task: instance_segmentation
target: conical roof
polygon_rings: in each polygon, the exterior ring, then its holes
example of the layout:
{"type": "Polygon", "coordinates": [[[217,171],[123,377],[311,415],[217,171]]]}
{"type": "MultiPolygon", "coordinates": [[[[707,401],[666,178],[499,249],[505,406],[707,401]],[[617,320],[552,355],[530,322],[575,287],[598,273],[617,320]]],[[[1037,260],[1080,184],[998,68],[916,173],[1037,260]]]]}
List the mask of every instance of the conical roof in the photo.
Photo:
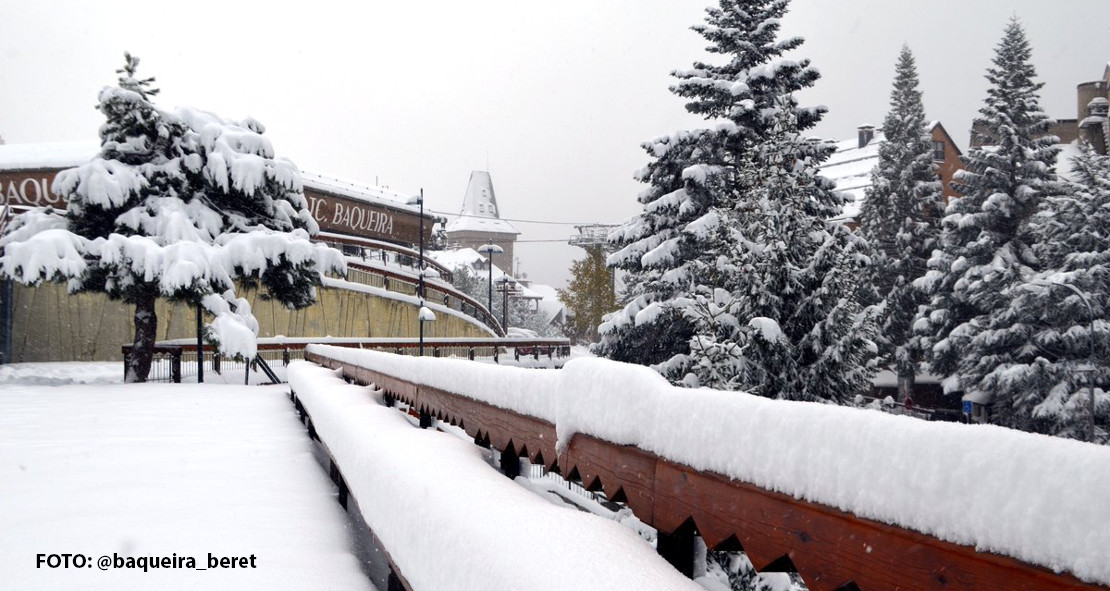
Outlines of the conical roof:
{"type": "Polygon", "coordinates": [[[519,235],[520,233],[512,224],[499,218],[500,209],[497,204],[490,173],[486,171],[472,171],[464,198],[460,217],[448,223],[445,229],[447,233],[467,231],[497,233],[519,235]]]}

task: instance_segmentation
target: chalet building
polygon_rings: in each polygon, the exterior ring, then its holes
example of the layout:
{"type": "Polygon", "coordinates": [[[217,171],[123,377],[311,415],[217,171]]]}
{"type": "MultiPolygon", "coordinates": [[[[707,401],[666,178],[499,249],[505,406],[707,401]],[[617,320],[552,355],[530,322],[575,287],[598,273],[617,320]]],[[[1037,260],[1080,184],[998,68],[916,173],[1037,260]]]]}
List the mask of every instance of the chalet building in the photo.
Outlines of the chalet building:
{"type": "Polygon", "coordinates": [[[500,247],[504,251],[493,255],[493,264],[507,273],[512,274],[514,257],[513,246],[520,233],[511,223],[500,218],[500,212],[495,195],[490,174],[486,171],[473,171],[470,176],[459,217],[446,225],[445,232],[449,248],[469,248],[479,251],[482,245],[491,243],[500,247]]]}
{"type": "MultiPolygon", "coordinates": [[[[838,142],[836,151],[820,168],[821,175],[836,182],[836,191],[849,197],[842,216],[838,220],[854,228],[858,225],[858,216],[867,190],[871,185],[871,175],[879,160],[879,146],[886,140],[882,130],[868,124],[858,126],[858,137],[838,142]]],[[[957,195],[950,185],[957,170],[962,168],[960,157],[962,153],[940,122],[933,122],[929,127],[933,143],[933,157],[938,166],[938,175],[942,183],[946,201],[957,195]]]]}

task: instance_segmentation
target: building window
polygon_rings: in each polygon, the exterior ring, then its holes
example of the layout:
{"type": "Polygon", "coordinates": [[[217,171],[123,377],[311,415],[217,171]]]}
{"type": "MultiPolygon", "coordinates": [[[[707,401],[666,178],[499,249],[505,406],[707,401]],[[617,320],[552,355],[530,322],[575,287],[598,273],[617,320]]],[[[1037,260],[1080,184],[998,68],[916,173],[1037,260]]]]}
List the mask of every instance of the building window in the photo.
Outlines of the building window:
{"type": "Polygon", "coordinates": [[[489,204],[489,210],[490,214],[492,214],[496,215],[496,213],[494,205],[492,204],[493,203],[489,204]]]}
{"type": "Polygon", "coordinates": [[[478,207],[479,212],[481,213],[485,213],[485,208],[484,204],[479,204],[478,207]]]}
{"type": "Polygon", "coordinates": [[[945,161],[945,142],[941,141],[934,141],[934,151],[933,156],[934,160],[939,161],[945,161]]]}

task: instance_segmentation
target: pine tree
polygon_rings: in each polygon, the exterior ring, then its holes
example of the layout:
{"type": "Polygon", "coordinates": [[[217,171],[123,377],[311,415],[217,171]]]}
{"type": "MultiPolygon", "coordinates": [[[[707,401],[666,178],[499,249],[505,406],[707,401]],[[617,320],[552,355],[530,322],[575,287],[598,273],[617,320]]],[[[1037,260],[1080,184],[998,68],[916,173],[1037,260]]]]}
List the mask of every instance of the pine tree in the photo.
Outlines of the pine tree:
{"type": "Polygon", "coordinates": [[[784,59],[783,54],[801,45],[801,38],[777,39],[787,0],[723,0],[718,8],[707,9],[706,24],[693,28],[711,43],[707,51],[723,56],[725,64],[695,63],[693,69],[672,73],[679,81],[671,91],[689,100],[686,109],[709,120],[709,127],[663,137],[644,146],[655,159],[638,177],[652,186],[639,197],[645,211],[609,237],[619,248],[609,263],[629,272],[637,283],[631,302],[602,325],[601,355],[653,365],[675,383],[728,388],[748,388],[773,397],[836,400],[855,393],[866,377],[873,321],[854,300],[855,272],[866,262],[862,241],[827,221],[840,213],[844,201],[814,169],[833,149],[828,144],[803,140],[800,132],[815,125],[825,109],[799,107],[792,93],[812,85],[820,76],[807,60],[784,59]]]}
{"type": "MultiPolygon", "coordinates": [[[[655,366],[665,373],[676,374],[684,363],[693,326],[683,315],[681,298],[693,291],[694,280],[712,285],[713,277],[699,277],[719,256],[705,225],[719,218],[716,209],[729,206],[728,174],[737,167],[736,157],[768,133],[778,97],[811,85],[820,76],[807,60],[797,61],[782,58],[783,54],[803,43],[798,37],[776,42],[780,18],[787,12],[788,0],[722,0],[718,8],[707,8],[706,24],[691,27],[710,43],[707,51],[727,57],[728,62],[720,66],[697,61],[690,70],[671,72],[679,81],[670,91],[689,100],[686,109],[716,123],[713,127],[683,131],[654,139],[641,145],[653,160],[635,176],[650,186],[637,197],[644,211],[609,236],[616,250],[607,263],[626,272],[631,289],[623,309],[607,317],[599,328],[600,340],[594,352],[618,360],[655,366]],[[693,223],[698,232],[685,231],[693,223]]],[[[789,98],[802,129],[813,126],[824,112],[823,108],[801,109],[789,98]]]]}
{"type": "Polygon", "coordinates": [[[245,299],[235,297],[235,283],[265,286],[265,295],[293,308],[312,304],[322,271],[344,269],[339,252],[309,242],[309,234],[318,231],[308,209],[295,165],[276,159],[259,123],[248,120],[243,126],[197,110],[162,111],[152,103],[154,78],[137,78],[138,59],[128,54],[117,86],[101,90],[98,107],[107,119],[100,129],[101,151],[91,162],[59,173],[51,189],[69,202],[64,217],[53,210],[33,210],[15,221],[1,240],[0,270],[6,275],[29,285],[46,280],[67,281],[71,291],[101,292],[135,306],[135,340],[127,372],[128,381],[144,381],[149,371],[157,329],[155,302],[159,297],[200,303],[216,317],[206,332],[225,354],[253,357],[257,324],[245,299]]]}
{"type": "Polygon", "coordinates": [[[992,422],[1022,428],[1028,425],[1015,406],[1011,391],[999,391],[997,377],[1007,366],[1028,362],[1035,353],[1030,346],[1032,311],[1016,316],[1007,312],[1023,281],[1042,266],[1033,250],[1034,239],[1029,222],[1044,197],[1061,192],[1052,172],[1058,150],[1055,137],[1047,135],[1051,122],[1039,106],[1038,93],[1042,85],[1033,81],[1036,72],[1030,62],[1031,48],[1017,19],[1009,23],[986,77],[991,83],[985,103],[972,125],[978,140],[963,160],[965,169],[957,174],[954,188],[963,196],[952,200],[942,223],[941,245],[928,262],[929,272],[917,283],[931,299],[915,324],[933,371],[949,378],[946,384],[980,400],[991,400],[992,422]]]}
{"type": "Polygon", "coordinates": [[[691,248],[680,248],[683,239],[682,227],[705,213],[707,205],[688,198],[683,173],[703,131],[696,130],[657,138],[641,145],[655,160],[636,173],[637,180],[651,185],[637,197],[645,210],[609,235],[609,241],[616,251],[607,258],[607,265],[626,271],[626,287],[624,308],[604,317],[598,328],[599,340],[591,349],[597,354],[619,361],[649,365],[661,363],[684,350],[691,331],[689,324],[671,304],[680,296],[688,283],[682,258],[691,248]]]}
{"type": "Polygon", "coordinates": [[[590,342],[596,339],[597,328],[606,314],[610,313],[617,307],[613,286],[613,273],[605,264],[605,256],[601,245],[587,247],[586,256],[573,262],[571,268],[571,279],[566,289],[558,289],[559,300],[566,306],[572,317],[568,324],[568,333],[577,340],[590,342]]]}
{"type": "Polygon", "coordinates": [[[1033,249],[1044,270],[1031,276],[1013,292],[1015,297],[1003,315],[1006,320],[1030,327],[1030,351],[1013,362],[1001,365],[983,379],[986,385],[1011,402],[1010,425],[1037,432],[1080,439],[1091,439],[1090,379],[1094,379],[1097,422],[1101,424],[1092,440],[1106,443],[1110,438],[1105,427],[1110,411],[1110,350],[1104,344],[1110,333],[1107,293],[1110,286],[1110,160],[1085,145],[1072,163],[1074,178],[1067,193],[1046,197],[1029,225],[1037,241],[1033,249]],[[1093,348],[1094,373],[1088,372],[1093,348]]]}
{"type": "Polygon", "coordinates": [[[870,283],[885,304],[880,327],[880,358],[885,365],[893,364],[899,379],[900,395],[904,400],[912,389],[921,353],[913,348],[911,327],[918,308],[924,301],[924,295],[911,284],[925,274],[927,261],[936,246],[944,210],[943,195],[933,159],[933,145],[927,125],[914,57],[907,45],[903,46],[897,64],[889,111],[883,123],[884,142],[879,145],[879,161],[871,176],[871,185],[861,208],[859,233],[874,247],[877,256],[869,272],[870,283]]]}
{"type": "Polygon", "coordinates": [[[815,159],[797,157],[806,143],[797,132],[791,110],[782,108],[777,115],[778,123],[759,149],[756,161],[737,173],[739,199],[732,210],[724,210],[722,228],[727,229],[729,249],[715,264],[725,281],[711,292],[707,286],[700,286],[686,312],[698,328],[691,342],[691,366],[685,382],[719,388],[742,388],[771,397],[843,402],[867,387],[873,367],[876,309],[864,309],[854,296],[869,259],[868,244],[842,226],[828,221],[838,210],[839,198],[829,192],[826,181],[817,176],[815,159]]]}

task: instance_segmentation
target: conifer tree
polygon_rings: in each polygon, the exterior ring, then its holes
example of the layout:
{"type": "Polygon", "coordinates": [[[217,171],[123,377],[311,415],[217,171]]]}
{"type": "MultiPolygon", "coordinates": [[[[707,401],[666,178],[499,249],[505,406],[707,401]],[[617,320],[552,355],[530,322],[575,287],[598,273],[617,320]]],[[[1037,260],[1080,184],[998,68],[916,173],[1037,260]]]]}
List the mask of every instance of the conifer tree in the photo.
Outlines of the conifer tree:
{"type": "Polygon", "coordinates": [[[68,201],[64,215],[49,209],[32,210],[14,221],[1,241],[0,273],[30,285],[50,280],[67,282],[71,292],[101,292],[135,306],[135,340],[127,371],[127,381],[145,381],[150,368],[157,327],[155,304],[159,297],[200,303],[215,317],[206,334],[227,355],[253,357],[257,327],[246,299],[235,297],[235,283],[265,286],[264,294],[292,308],[312,304],[322,271],[344,269],[339,252],[310,242],[308,237],[318,229],[307,208],[297,168],[290,162],[273,158],[273,149],[257,122],[234,123],[192,108],[169,113],[152,104],[154,78],[137,78],[138,59],[128,54],[117,86],[101,90],[98,107],[106,119],[100,130],[101,152],[86,164],[59,173],[51,189],[68,201]]]}
{"type": "Polygon", "coordinates": [[[1106,427],[1110,413],[1110,351],[1105,344],[1110,336],[1110,312],[1108,298],[1110,283],[1110,160],[1083,144],[1080,155],[1072,161],[1073,179],[1066,194],[1046,197],[1030,224],[1036,240],[1034,250],[1044,270],[1027,278],[1014,292],[1013,300],[1001,317],[1013,324],[1029,327],[1028,353],[996,368],[984,378],[985,385],[1010,402],[1007,424],[1032,431],[1105,443],[1110,439],[1106,427]],[[1094,383],[1096,429],[1091,432],[1091,379],[1094,383]]]}
{"type": "Polygon", "coordinates": [[[1016,410],[1011,392],[999,391],[993,373],[1015,363],[1022,363],[1033,353],[1029,345],[1031,333],[1027,315],[1015,316],[1006,312],[1023,280],[1040,269],[1029,222],[1045,196],[1061,192],[1053,172],[1058,148],[1054,147],[1057,138],[1047,135],[1051,122],[1040,107],[1038,93],[1042,84],[1034,82],[1035,70],[1030,62],[1031,50],[1020,23],[1015,19],[1008,24],[987,75],[990,85],[985,102],[973,124],[975,140],[953,185],[962,197],[951,200],[943,220],[940,247],[929,261],[927,274],[917,283],[931,299],[913,328],[921,333],[921,346],[927,351],[932,370],[948,378],[945,385],[980,400],[991,400],[992,422],[1021,428],[1026,425],[1016,410]]]}
{"type": "Polygon", "coordinates": [[[860,239],[826,221],[840,214],[844,201],[815,170],[834,148],[825,143],[803,140],[800,132],[815,125],[825,109],[799,107],[792,93],[812,85],[820,76],[807,60],[787,59],[783,54],[801,45],[802,38],[776,39],[788,0],[722,0],[717,8],[707,9],[706,24],[694,27],[710,44],[708,51],[722,56],[719,64],[697,62],[692,69],[672,73],[679,81],[671,91],[689,100],[686,109],[707,119],[710,126],[661,138],[644,146],[655,159],[639,177],[652,186],[639,197],[645,211],[609,237],[620,248],[609,261],[636,277],[637,292],[631,302],[602,325],[601,354],[620,359],[613,352],[622,349],[643,356],[641,343],[654,343],[650,358],[630,359],[651,364],[675,383],[726,388],[749,388],[771,397],[836,400],[855,393],[866,377],[873,321],[854,301],[855,273],[866,260],[860,239]]]}
{"type": "Polygon", "coordinates": [[[933,143],[927,125],[914,57],[908,46],[903,46],[897,64],[889,110],[883,122],[884,141],[878,146],[879,161],[871,176],[871,183],[861,208],[859,233],[874,247],[876,257],[869,271],[870,283],[885,304],[879,330],[880,358],[885,365],[893,365],[899,380],[900,397],[904,399],[912,389],[920,354],[913,348],[911,327],[919,305],[924,304],[924,295],[911,284],[926,273],[926,263],[937,243],[944,210],[943,195],[933,157],[933,143]]]}
{"type": "Polygon", "coordinates": [[[596,331],[605,314],[612,312],[617,306],[613,289],[613,273],[605,264],[605,255],[601,245],[586,247],[586,256],[573,262],[571,268],[571,279],[566,289],[559,289],[557,293],[560,301],[566,306],[572,317],[568,323],[567,332],[571,337],[589,342],[596,338],[596,331]]]}
{"type": "Polygon", "coordinates": [[[841,402],[865,389],[873,369],[876,308],[864,309],[854,296],[869,259],[868,244],[842,226],[828,221],[838,210],[825,200],[831,196],[812,159],[796,157],[805,142],[794,127],[792,111],[784,108],[777,113],[778,122],[758,151],[756,161],[737,172],[739,197],[733,209],[721,211],[728,249],[714,264],[723,281],[717,289],[700,284],[685,312],[698,328],[691,342],[691,363],[686,375],[688,384],[740,388],[772,397],[841,402]]]}

